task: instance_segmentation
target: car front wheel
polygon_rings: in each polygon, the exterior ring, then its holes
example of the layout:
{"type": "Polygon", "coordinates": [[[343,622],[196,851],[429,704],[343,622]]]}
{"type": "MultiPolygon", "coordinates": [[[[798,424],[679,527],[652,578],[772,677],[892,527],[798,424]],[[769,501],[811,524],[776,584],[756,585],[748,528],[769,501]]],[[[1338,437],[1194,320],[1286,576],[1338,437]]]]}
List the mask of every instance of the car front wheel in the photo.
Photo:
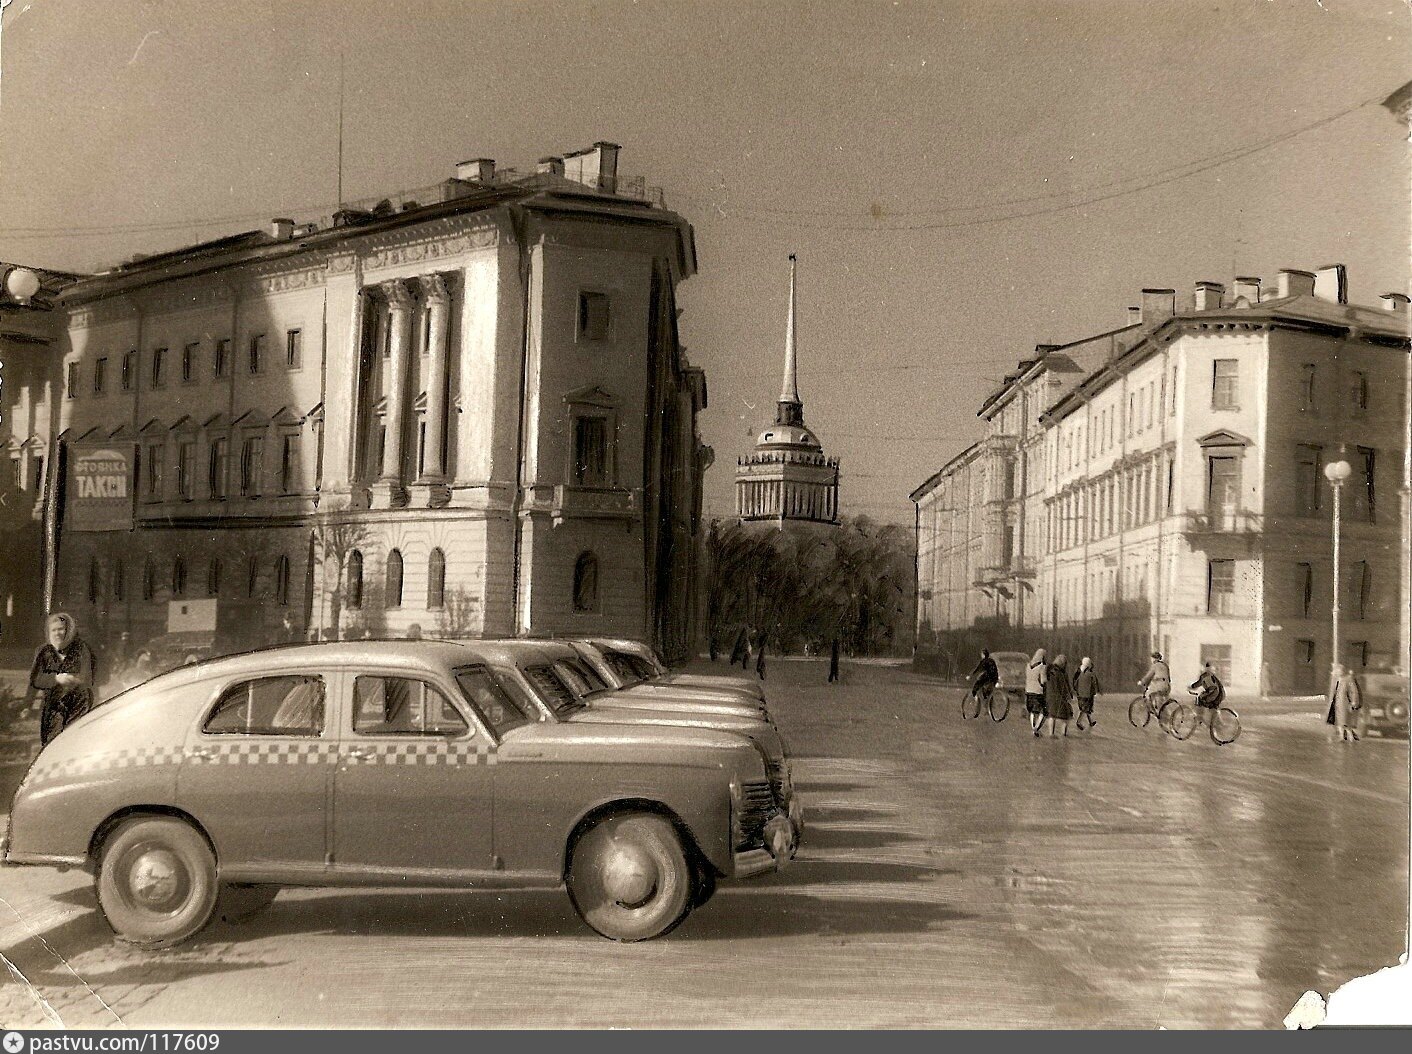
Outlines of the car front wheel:
{"type": "Polygon", "coordinates": [[[125,821],[104,843],[97,879],[97,897],[103,914],[119,939],[133,944],[156,948],[176,945],[198,933],[211,918],[218,895],[216,861],[204,838],[188,823],[170,817],[142,817],[125,821]]]}
{"type": "Polygon", "coordinates": [[[572,852],[567,879],[569,894],[576,910],[588,925],[606,938],[621,941],[638,941],[660,936],[675,927],[690,910],[693,890],[693,868],[673,824],[655,814],[634,812],[612,815],[598,822],[579,837],[572,852]]]}

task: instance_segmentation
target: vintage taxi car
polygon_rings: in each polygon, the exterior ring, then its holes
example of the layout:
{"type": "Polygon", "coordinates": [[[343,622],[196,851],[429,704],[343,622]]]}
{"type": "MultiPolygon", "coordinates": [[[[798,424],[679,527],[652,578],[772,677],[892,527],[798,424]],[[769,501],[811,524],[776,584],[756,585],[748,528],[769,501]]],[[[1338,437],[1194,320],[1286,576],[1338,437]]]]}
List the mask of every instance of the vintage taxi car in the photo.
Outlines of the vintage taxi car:
{"type": "Polygon", "coordinates": [[[716,686],[688,685],[645,679],[633,673],[625,672],[621,664],[612,662],[606,653],[596,645],[583,639],[554,642],[572,649],[574,656],[572,668],[581,673],[595,690],[605,689],[612,692],[607,701],[613,706],[630,704],[645,707],[685,707],[693,709],[712,709],[755,716],[768,720],[768,710],[762,699],[754,695],[716,686]]]}
{"type": "Polygon", "coordinates": [[[64,730],[36,758],[16,794],[0,856],[5,864],[87,868],[94,874],[99,908],[119,938],[149,947],[176,944],[200,931],[217,911],[245,913],[271,901],[281,886],[565,887],[576,910],[592,929],[613,940],[643,940],[667,932],[713,893],[718,878],[746,878],[782,867],[797,847],[797,804],[776,794],[762,749],[746,734],[705,724],[654,722],[647,711],[594,711],[570,693],[549,701],[532,682],[542,664],[523,642],[359,641],[276,647],[183,667],[112,698],[64,730]]]}
{"type": "Polygon", "coordinates": [[[597,648],[622,676],[653,684],[705,688],[747,695],[765,702],[763,686],[756,680],[739,676],[678,673],[670,670],[650,645],[640,641],[622,638],[585,638],[585,642],[597,648]]]}
{"type": "Polygon", "coordinates": [[[1409,733],[1409,681],[1407,676],[1390,671],[1368,671],[1363,675],[1362,703],[1359,725],[1360,734],[1375,732],[1383,736],[1394,735],[1406,737],[1409,733]]]}

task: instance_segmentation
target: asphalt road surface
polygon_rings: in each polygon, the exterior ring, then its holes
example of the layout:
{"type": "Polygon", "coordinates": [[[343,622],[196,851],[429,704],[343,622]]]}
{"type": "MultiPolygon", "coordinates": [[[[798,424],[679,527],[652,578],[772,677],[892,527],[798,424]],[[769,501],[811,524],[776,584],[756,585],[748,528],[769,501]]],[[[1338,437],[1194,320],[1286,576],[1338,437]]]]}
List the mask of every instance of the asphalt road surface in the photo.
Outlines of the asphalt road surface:
{"type": "Polygon", "coordinates": [[[1407,879],[1407,742],[1327,743],[1317,706],[1246,707],[1244,736],[1229,748],[1130,728],[1120,699],[1103,700],[1094,733],[1036,741],[1020,713],[999,724],[961,721],[956,692],[900,667],[846,665],[843,685],[825,685],[826,663],[771,660],[767,691],[793,752],[810,825],[798,859],[783,874],[722,887],[715,898],[666,938],[628,946],[604,941],[579,923],[563,893],[283,891],[269,912],[241,925],[216,925],[181,950],[147,954],[115,943],[95,910],[88,876],[29,868],[0,870],[0,1026],[624,1026],[805,1027],[904,1026],[1276,1027],[1306,988],[1328,993],[1347,979],[1395,962],[1403,942],[1407,879]]]}

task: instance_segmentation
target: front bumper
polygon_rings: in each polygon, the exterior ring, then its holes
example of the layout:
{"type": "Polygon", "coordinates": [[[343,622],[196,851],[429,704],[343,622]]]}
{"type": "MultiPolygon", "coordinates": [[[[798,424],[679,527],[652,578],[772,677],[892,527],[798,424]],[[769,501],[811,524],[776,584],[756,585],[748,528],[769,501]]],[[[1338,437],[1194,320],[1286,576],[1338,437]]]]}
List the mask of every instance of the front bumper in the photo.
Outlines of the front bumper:
{"type": "Polygon", "coordinates": [[[747,878],[783,869],[796,855],[802,835],[804,824],[802,804],[796,795],[791,795],[784,811],[777,811],[764,826],[764,847],[733,852],[733,877],[747,878]]]}

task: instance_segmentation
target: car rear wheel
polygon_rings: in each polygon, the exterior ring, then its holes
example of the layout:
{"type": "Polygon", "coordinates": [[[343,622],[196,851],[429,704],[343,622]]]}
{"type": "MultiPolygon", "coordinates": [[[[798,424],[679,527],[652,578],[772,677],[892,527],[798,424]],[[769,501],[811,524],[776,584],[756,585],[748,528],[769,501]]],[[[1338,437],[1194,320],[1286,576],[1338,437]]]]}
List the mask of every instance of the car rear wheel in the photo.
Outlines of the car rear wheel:
{"type": "Polygon", "coordinates": [[[567,880],[569,895],[578,913],[590,927],[605,937],[620,941],[638,941],[660,936],[675,927],[692,908],[694,870],[675,828],[665,819],[650,813],[631,812],[616,814],[599,821],[580,836],[573,849],[567,880]]]}
{"type": "Polygon", "coordinates": [[[143,817],[127,820],[116,829],[103,846],[97,879],[97,897],[103,914],[120,941],[155,948],[177,945],[198,933],[212,917],[218,894],[216,861],[205,839],[188,822],[168,817],[143,817]]]}
{"type": "Polygon", "coordinates": [[[278,885],[262,884],[226,883],[221,885],[215,912],[216,917],[226,923],[239,923],[247,920],[266,909],[272,904],[280,890],[278,885]]]}

